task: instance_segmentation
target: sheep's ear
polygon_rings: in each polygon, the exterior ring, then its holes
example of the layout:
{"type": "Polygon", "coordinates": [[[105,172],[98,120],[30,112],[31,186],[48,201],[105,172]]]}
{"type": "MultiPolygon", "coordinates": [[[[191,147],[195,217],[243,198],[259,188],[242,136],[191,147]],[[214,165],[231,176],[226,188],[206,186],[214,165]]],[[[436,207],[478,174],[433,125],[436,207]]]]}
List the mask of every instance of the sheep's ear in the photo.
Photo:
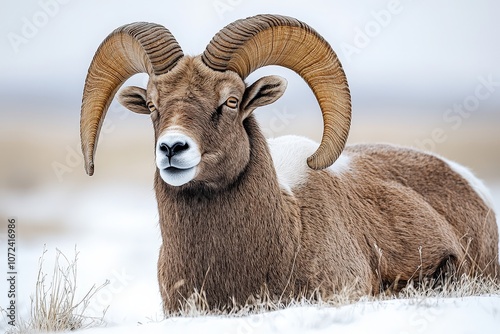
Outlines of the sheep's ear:
{"type": "Polygon", "coordinates": [[[246,89],[241,104],[241,111],[244,119],[254,111],[258,107],[270,104],[274,102],[282,96],[287,86],[287,80],[279,76],[267,76],[258,80],[246,89]]]}
{"type": "Polygon", "coordinates": [[[126,108],[136,113],[143,114],[150,114],[150,110],[147,105],[146,100],[146,90],[140,87],[130,86],[131,87],[126,87],[120,91],[118,98],[119,102],[126,108]]]}

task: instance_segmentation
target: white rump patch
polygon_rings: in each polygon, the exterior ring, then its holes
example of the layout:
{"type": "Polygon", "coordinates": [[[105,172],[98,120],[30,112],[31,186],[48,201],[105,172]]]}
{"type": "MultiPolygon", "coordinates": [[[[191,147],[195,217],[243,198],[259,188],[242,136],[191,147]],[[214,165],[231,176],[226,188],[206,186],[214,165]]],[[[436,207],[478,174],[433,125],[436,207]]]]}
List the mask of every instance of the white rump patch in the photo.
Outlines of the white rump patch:
{"type": "MultiPolygon", "coordinates": [[[[298,136],[289,135],[276,138],[268,139],[268,143],[280,186],[285,190],[291,193],[293,189],[306,183],[308,174],[312,170],[307,164],[307,158],[315,152],[319,144],[307,138],[298,136]]],[[[349,157],[343,152],[331,167],[324,169],[334,174],[339,174],[349,169],[349,157]]]]}
{"type": "Polygon", "coordinates": [[[479,179],[467,168],[455,162],[439,156],[439,158],[447,163],[451,169],[463,177],[480,197],[484,201],[486,205],[492,209],[494,209],[493,198],[489,190],[480,179],[479,179]]]}

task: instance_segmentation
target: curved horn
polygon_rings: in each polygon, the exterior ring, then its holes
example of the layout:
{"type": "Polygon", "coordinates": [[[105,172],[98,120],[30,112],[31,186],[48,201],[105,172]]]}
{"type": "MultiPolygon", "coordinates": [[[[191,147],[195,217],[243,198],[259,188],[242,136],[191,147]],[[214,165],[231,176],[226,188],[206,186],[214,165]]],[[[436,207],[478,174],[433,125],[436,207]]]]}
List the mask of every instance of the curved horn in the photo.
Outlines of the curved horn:
{"type": "Polygon", "coordinates": [[[82,149],[85,161],[85,168],[88,175],[93,175],[94,169],[94,154],[96,149],[99,133],[107,110],[116,92],[125,81],[133,75],[139,73],[147,73],[151,75],[161,75],[173,68],[179,59],[183,57],[183,52],[172,34],[163,26],[151,23],[137,22],[120,27],[111,33],[100,45],[90,65],[85,83],[81,111],[80,128],[82,149]]]}
{"type": "Polygon", "coordinates": [[[322,141],[317,151],[306,160],[310,168],[317,169],[322,169],[331,165],[338,157],[344,148],[350,126],[351,114],[350,94],[346,77],[339,60],[329,44],[314,30],[304,23],[293,18],[274,15],[260,15],[236,21],[228,25],[217,33],[207,47],[202,56],[204,63],[212,69],[220,71],[231,70],[237,73],[244,79],[255,70],[266,65],[278,65],[286,67],[294,71],[304,79],[313,91],[322,110],[324,127],[322,141]]]}

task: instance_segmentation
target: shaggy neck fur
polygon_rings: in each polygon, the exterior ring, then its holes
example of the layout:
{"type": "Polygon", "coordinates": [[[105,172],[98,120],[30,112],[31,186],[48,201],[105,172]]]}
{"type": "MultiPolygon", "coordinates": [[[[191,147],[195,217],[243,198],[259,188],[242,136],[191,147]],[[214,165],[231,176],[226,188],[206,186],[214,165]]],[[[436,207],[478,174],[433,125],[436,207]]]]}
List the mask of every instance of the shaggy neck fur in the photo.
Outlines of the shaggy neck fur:
{"type": "Polygon", "coordinates": [[[163,240],[158,266],[160,287],[166,310],[178,307],[178,300],[189,297],[195,290],[204,291],[211,308],[230,303],[229,296],[233,296],[238,303],[244,303],[247,298],[266,286],[272,294],[281,295],[291,284],[293,267],[299,243],[300,224],[299,211],[293,198],[280,190],[266,141],[260,131],[254,117],[250,116],[244,123],[251,145],[250,161],[236,182],[223,191],[215,193],[205,189],[190,189],[186,191],[175,191],[162,181],[157,170],[155,178],[155,189],[159,205],[160,225],[163,240]]]}

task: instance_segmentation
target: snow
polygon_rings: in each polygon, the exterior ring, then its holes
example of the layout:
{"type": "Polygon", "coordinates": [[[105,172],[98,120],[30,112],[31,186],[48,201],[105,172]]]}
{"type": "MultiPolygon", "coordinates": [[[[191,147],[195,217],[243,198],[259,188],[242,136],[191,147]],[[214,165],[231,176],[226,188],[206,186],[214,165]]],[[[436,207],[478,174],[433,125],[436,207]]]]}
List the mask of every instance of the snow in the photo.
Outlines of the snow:
{"type": "MultiPolygon", "coordinates": [[[[432,298],[402,300],[364,301],[341,307],[311,306],[296,306],[278,311],[240,317],[212,316],[163,318],[156,277],[156,259],[160,242],[155,204],[151,186],[125,185],[120,183],[82,187],[77,191],[67,192],[62,185],[58,191],[49,192],[42,190],[47,198],[73,210],[64,217],[64,223],[70,225],[70,229],[64,232],[63,237],[46,238],[42,236],[28,242],[20,238],[18,297],[19,313],[24,320],[29,314],[29,297],[33,295],[38,267],[37,263],[45,243],[48,251],[44,258],[44,272],[51,274],[55,247],[72,259],[76,243],[78,253],[78,295],[83,296],[93,284],[100,285],[107,279],[111,283],[98,292],[93,299],[87,314],[97,316],[109,305],[105,318],[106,327],[80,330],[83,334],[146,333],[376,333],[500,333],[500,296],[488,296],[438,299],[432,298]]],[[[34,198],[41,198],[41,194],[34,193],[23,197],[23,202],[16,203],[14,195],[9,197],[8,207],[21,210],[23,204],[29,203],[34,213],[42,212],[46,204],[42,200],[37,204],[34,198]]],[[[492,187],[497,209],[500,203],[500,186],[492,187]]],[[[19,222],[37,225],[27,211],[19,222]]],[[[0,329],[6,329],[4,324],[0,324],[0,329]]]]}
{"type": "Polygon", "coordinates": [[[82,334],[109,334],[176,333],[289,333],[338,333],[396,333],[400,334],[411,333],[500,333],[500,296],[494,297],[475,297],[440,299],[428,298],[421,300],[395,300],[375,302],[362,302],[337,308],[327,307],[302,306],[261,314],[242,317],[224,317],[220,316],[189,318],[172,318],[159,322],[126,326],[120,326],[105,328],[95,328],[81,331],[82,334]]]}

